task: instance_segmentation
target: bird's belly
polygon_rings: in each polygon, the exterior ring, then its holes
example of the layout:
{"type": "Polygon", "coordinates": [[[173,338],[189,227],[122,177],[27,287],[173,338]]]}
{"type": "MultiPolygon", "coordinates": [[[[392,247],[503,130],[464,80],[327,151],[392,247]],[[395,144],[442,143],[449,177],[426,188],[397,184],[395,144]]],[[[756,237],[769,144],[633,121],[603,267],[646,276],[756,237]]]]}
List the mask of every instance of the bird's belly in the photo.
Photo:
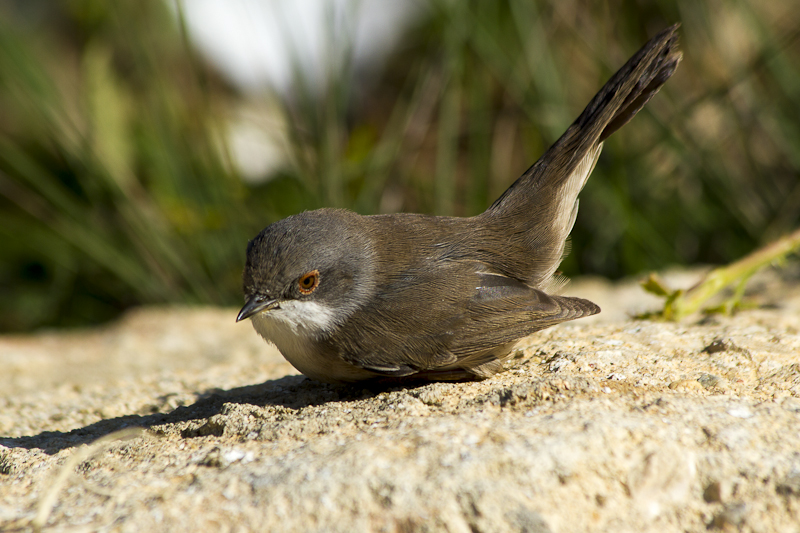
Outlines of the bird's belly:
{"type": "Polygon", "coordinates": [[[252,322],[255,329],[264,339],[274,344],[289,363],[300,372],[310,378],[329,383],[348,383],[370,378],[376,376],[372,372],[356,367],[342,360],[335,354],[327,353],[309,329],[287,322],[269,317],[266,312],[252,317],[252,322]]]}

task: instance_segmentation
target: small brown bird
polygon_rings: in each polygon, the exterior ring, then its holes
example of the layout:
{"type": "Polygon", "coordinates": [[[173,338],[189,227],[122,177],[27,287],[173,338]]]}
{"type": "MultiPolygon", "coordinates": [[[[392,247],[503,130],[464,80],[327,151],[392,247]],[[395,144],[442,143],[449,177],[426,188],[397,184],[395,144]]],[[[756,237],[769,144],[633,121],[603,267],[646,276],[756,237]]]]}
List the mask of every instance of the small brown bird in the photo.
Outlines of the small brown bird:
{"type": "Polygon", "coordinates": [[[243,286],[246,303],[236,320],[251,319],[257,332],[276,346],[294,367],[310,378],[333,383],[351,382],[378,377],[441,379],[485,378],[499,371],[513,346],[520,338],[558,323],[598,313],[599,307],[588,300],[546,294],[558,284],[555,272],[564,255],[565,243],[577,216],[578,197],[598,159],[604,139],[629,121],[671,76],[680,61],[675,24],[650,40],[610,79],[558,141],[485,212],[471,218],[443,217],[409,214],[362,216],[345,210],[323,209],[297,214],[269,225],[248,244],[243,286]]]}

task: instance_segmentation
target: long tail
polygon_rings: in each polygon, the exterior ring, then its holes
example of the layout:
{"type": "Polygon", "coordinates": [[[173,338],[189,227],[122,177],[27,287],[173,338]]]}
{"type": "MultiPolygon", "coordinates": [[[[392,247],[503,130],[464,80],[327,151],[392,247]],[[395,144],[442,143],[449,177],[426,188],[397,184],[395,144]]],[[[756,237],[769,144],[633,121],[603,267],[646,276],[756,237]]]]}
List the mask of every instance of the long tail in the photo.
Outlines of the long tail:
{"type": "Polygon", "coordinates": [[[509,262],[524,256],[526,264],[497,265],[503,270],[513,273],[526,272],[528,276],[523,281],[534,287],[547,288],[564,254],[565,242],[574,224],[578,206],[577,196],[585,184],[600,154],[603,140],[625,124],[655,95],[663,84],[674,72],[682,56],[677,47],[677,23],[655,36],[647,43],[619,69],[595,96],[577,119],[534,165],[525,172],[481,217],[488,226],[511,236],[506,244],[518,253],[502,254],[509,262]]]}

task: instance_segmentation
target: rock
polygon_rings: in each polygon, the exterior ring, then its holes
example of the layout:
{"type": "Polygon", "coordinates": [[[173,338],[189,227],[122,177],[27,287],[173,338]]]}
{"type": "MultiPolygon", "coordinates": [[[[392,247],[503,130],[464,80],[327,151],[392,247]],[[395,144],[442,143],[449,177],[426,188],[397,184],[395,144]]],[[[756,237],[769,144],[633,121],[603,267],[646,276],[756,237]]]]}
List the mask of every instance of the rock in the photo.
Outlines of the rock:
{"type": "MultiPolygon", "coordinates": [[[[234,323],[235,310],[162,308],[138,310],[117,324],[88,331],[0,337],[0,473],[0,529],[28,530],[44,502],[55,502],[44,515],[47,529],[189,530],[541,532],[600,531],[693,531],[718,530],[798,531],[800,482],[800,285],[771,273],[757,297],[774,305],[708,321],[695,319],[679,324],[624,319],[628,310],[641,308],[635,290],[592,281],[591,295],[605,311],[597,318],[560,325],[527,338],[507,371],[483,382],[336,387],[301,378],[245,324],[234,323]],[[97,439],[128,427],[146,427],[145,437],[89,447],[97,439]],[[709,349],[709,339],[731,339],[724,350],[709,349]],[[78,452],[89,458],[72,467],[66,462],[78,452]]],[[[583,294],[577,283],[570,294],[583,294]]]]}
{"type": "Polygon", "coordinates": [[[726,529],[730,526],[737,528],[743,524],[747,515],[747,504],[740,502],[736,502],[734,503],[726,504],[721,512],[718,513],[714,518],[711,525],[715,528],[722,529],[726,529]]]}
{"type": "Polygon", "coordinates": [[[797,498],[800,498],[800,468],[792,472],[782,481],[777,484],[776,490],[780,495],[797,498]]]}

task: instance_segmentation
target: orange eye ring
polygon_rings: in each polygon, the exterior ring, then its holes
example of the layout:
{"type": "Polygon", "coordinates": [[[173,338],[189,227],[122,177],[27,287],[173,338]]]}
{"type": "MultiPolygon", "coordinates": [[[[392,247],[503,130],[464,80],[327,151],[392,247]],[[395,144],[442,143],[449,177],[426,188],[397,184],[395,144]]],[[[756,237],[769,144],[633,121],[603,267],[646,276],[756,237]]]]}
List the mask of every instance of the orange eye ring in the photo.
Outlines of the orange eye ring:
{"type": "Polygon", "coordinates": [[[305,295],[311,294],[315,290],[319,284],[320,279],[320,275],[318,270],[314,270],[305,274],[298,279],[298,288],[301,293],[305,295]]]}

